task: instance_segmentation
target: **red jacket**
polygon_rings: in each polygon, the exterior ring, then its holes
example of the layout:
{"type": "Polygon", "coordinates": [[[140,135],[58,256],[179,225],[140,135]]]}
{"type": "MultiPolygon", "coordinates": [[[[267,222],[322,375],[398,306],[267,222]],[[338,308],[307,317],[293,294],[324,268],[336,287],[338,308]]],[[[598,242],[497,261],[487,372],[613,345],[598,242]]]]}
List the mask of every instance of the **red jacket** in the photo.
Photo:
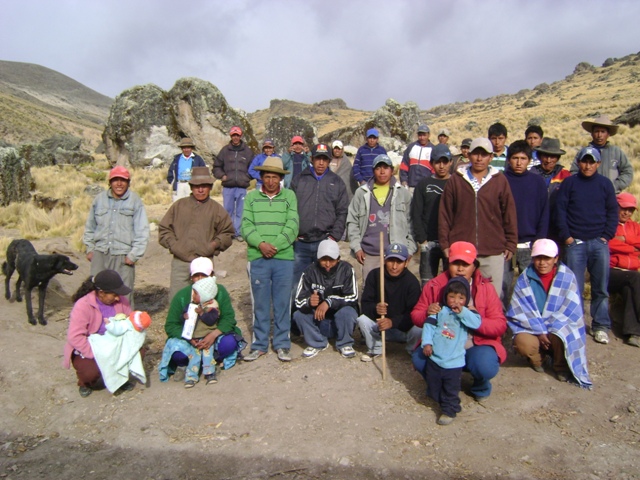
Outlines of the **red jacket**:
{"type": "Polygon", "coordinates": [[[610,259],[610,267],[613,268],[615,267],[635,271],[640,270],[640,224],[630,220],[623,224],[618,224],[615,236],[625,236],[625,241],[619,240],[615,237],[609,241],[610,259]]]}
{"type": "MultiPolygon", "coordinates": [[[[77,300],[72,309],[70,315],[69,329],[67,335],[67,342],[64,347],[63,366],[69,369],[71,362],[71,357],[74,349],[79,351],[83,357],[91,359],[95,358],[88,340],[88,336],[97,332],[102,324],[103,318],[97,302],[95,291],[94,291],[77,300]]],[[[126,297],[121,296],[120,301],[114,304],[116,314],[123,313],[128,315],[131,311],[130,305],[126,297]]]]}
{"type": "MultiPolygon", "coordinates": [[[[494,287],[488,279],[483,277],[477,268],[473,275],[472,290],[473,304],[481,317],[481,326],[476,330],[470,330],[474,345],[488,345],[494,348],[502,364],[506,359],[507,353],[500,338],[506,332],[507,324],[503,311],[501,302],[494,287]]],[[[421,329],[427,317],[428,306],[433,303],[440,303],[443,289],[451,277],[448,272],[443,272],[425,285],[418,301],[411,313],[412,322],[421,329]]]]}

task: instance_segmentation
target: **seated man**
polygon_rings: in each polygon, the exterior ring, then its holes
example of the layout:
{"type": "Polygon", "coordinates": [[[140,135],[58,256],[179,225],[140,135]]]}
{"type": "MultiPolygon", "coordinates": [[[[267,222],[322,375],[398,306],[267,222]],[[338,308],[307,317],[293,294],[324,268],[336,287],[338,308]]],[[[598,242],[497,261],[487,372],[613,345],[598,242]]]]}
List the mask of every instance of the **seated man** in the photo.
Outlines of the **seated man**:
{"type": "Polygon", "coordinates": [[[374,269],[367,275],[362,297],[362,308],[363,314],[356,320],[367,345],[367,353],[361,357],[361,361],[368,362],[382,353],[381,331],[386,331],[386,341],[405,342],[407,351],[410,355],[420,340],[422,329],[414,326],[411,319],[411,313],[421,294],[420,284],[415,276],[407,269],[409,256],[407,247],[401,244],[390,244],[385,250],[385,263],[384,282],[385,302],[380,302],[380,268],[374,269]]]}
{"type": "Polygon", "coordinates": [[[336,347],[344,358],[353,358],[355,354],[352,335],[355,327],[357,315],[357,290],[355,272],[348,262],[340,260],[339,246],[334,240],[326,239],[319,244],[317,256],[318,261],[309,266],[303,273],[298,284],[295,301],[296,311],[293,317],[308,346],[301,355],[305,358],[311,358],[328,347],[328,339],[336,336],[336,347]]]}

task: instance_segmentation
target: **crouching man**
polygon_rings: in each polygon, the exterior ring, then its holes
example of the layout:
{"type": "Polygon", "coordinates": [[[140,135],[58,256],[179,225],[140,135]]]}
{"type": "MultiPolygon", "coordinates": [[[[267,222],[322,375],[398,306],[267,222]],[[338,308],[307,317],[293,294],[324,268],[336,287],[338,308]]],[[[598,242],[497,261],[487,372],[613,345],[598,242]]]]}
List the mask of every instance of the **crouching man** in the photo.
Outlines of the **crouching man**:
{"type": "Polygon", "coordinates": [[[355,273],[350,264],[340,259],[339,245],[333,240],[327,239],[318,244],[317,261],[305,269],[299,281],[296,293],[295,303],[298,310],[292,316],[308,346],[301,355],[305,358],[311,358],[327,348],[329,338],[336,337],[336,347],[343,357],[352,359],[355,355],[353,334],[358,314],[357,309],[358,294],[355,273]]]}
{"type": "Polygon", "coordinates": [[[367,353],[360,358],[365,362],[371,361],[382,353],[381,331],[386,331],[385,337],[386,341],[406,343],[406,350],[410,355],[421,339],[422,329],[414,326],[411,319],[411,313],[421,294],[420,284],[416,277],[407,269],[409,254],[406,246],[399,244],[391,244],[385,249],[384,258],[384,281],[385,303],[381,303],[380,292],[380,268],[374,269],[367,275],[362,297],[362,308],[363,314],[356,320],[367,345],[367,353]]]}

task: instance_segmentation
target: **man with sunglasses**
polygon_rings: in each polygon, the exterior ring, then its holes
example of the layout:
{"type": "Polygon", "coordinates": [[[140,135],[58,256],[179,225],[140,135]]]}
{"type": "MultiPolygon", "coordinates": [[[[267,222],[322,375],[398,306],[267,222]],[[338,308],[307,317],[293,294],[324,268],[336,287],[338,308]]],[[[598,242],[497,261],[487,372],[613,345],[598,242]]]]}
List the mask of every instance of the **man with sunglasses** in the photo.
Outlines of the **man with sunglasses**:
{"type": "Polygon", "coordinates": [[[419,181],[415,189],[411,205],[411,218],[415,240],[420,246],[420,279],[423,286],[429,280],[438,275],[440,261],[443,261],[443,270],[447,269],[448,262],[443,253],[438,240],[438,212],[441,196],[447,181],[450,177],[450,169],[452,156],[449,147],[445,144],[439,144],[432,149],[430,163],[434,174],[419,181]]]}
{"type": "Polygon", "coordinates": [[[589,271],[591,287],[591,333],[597,343],[605,344],[609,342],[608,334],[611,324],[608,308],[609,254],[608,241],[615,236],[618,220],[618,207],[613,184],[608,178],[597,172],[601,158],[600,153],[596,147],[590,146],[582,149],[577,156],[579,170],[577,174],[565,179],[558,190],[555,208],[555,220],[559,236],[564,245],[564,262],[575,274],[581,296],[584,289],[585,269],[589,271]]]}

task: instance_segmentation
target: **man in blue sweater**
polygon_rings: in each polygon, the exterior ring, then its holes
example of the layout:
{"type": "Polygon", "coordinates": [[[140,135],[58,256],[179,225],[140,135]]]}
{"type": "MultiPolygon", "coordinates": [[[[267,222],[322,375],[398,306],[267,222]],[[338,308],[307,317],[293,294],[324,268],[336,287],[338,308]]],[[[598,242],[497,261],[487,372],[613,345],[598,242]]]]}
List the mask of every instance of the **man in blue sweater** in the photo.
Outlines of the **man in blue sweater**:
{"type": "Polygon", "coordinates": [[[546,184],[542,177],[529,171],[528,166],[532,159],[532,150],[526,141],[519,140],[512,143],[509,147],[507,155],[507,167],[504,172],[512,192],[516,207],[518,241],[516,255],[510,260],[505,262],[505,270],[503,278],[503,301],[506,309],[509,305],[514,274],[514,263],[518,268],[518,272],[522,273],[531,263],[531,246],[535,240],[547,237],[549,218],[548,194],[546,184]]]}
{"type": "Polygon", "coordinates": [[[564,244],[564,262],[575,274],[581,295],[584,289],[584,276],[585,268],[589,271],[591,287],[591,331],[596,342],[605,344],[609,342],[608,334],[611,324],[608,309],[609,254],[608,241],[615,236],[618,220],[618,207],[613,184],[608,178],[598,173],[598,167],[601,160],[600,153],[596,147],[585,147],[578,154],[579,173],[563,181],[557,193],[555,219],[560,239],[564,244]]]}
{"type": "Polygon", "coordinates": [[[386,155],[386,150],[378,144],[379,133],[377,129],[371,128],[366,132],[367,138],[366,143],[359,148],[354,159],[353,170],[353,174],[355,179],[359,185],[363,185],[373,178],[373,171],[374,167],[373,162],[378,155],[386,155]]]}

